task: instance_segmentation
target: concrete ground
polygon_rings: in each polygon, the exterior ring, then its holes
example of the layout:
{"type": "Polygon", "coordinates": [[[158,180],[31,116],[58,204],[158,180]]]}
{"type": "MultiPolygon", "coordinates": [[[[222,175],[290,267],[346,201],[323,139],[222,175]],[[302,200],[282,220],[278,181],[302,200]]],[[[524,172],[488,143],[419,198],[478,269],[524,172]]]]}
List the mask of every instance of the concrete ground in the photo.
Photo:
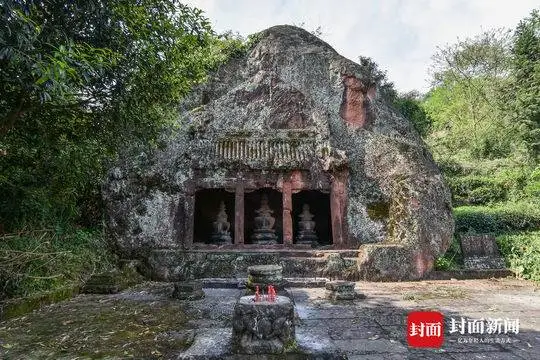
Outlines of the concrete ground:
{"type": "MultiPolygon", "coordinates": [[[[288,355],[274,358],[303,359],[452,359],[456,360],[489,359],[540,359],[540,288],[532,283],[509,278],[505,279],[433,281],[391,283],[356,282],[356,290],[366,295],[365,299],[346,302],[330,302],[324,299],[324,288],[288,288],[295,302],[298,317],[296,349],[288,355]],[[406,319],[408,312],[417,310],[435,310],[444,314],[446,324],[444,345],[439,349],[417,349],[408,347],[406,339],[406,319]],[[480,320],[487,326],[487,319],[519,320],[518,334],[512,331],[490,334],[450,334],[452,317],[456,322],[480,320]]],[[[146,283],[115,295],[80,295],[71,300],[46,307],[22,317],[0,322],[0,359],[125,359],[263,359],[268,357],[240,356],[230,354],[231,318],[235,301],[243,292],[239,289],[205,289],[206,299],[190,302],[170,299],[172,285],[165,283],[146,283]]]]}

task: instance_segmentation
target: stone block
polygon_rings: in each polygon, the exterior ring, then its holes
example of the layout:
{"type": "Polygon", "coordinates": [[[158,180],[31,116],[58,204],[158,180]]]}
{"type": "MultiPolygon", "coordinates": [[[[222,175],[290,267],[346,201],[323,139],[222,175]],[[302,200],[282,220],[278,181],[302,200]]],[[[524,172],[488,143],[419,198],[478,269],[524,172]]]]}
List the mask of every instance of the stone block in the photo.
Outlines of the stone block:
{"type": "Polygon", "coordinates": [[[354,291],[355,283],[346,281],[330,281],[325,284],[326,289],[325,294],[326,298],[330,300],[353,300],[361,296],[354,291]]]}
{"type": "Polygon", "coordinates": [[[277,354],[282,353],[295,342],[295,338],[294,307],[292,302],[289,298],[282,296],[277,296],[276,301],[272,302],[263,301],[259,302],[254,302],[254,296],[242,296],[235,305],[233,317],[232,348],[235,353],[252,354],[277,354]]]}
{"type": "Polygon", "coordinates": [[[246,285],[249,289],[254,290],[258,285],[261,290],[266,289],[268,285],[272,285],[278,289],[284,288],[285,283],[283,279],[283,269],[281,265],[257,265],[248,267],[248,280],[246,285]]]}
{"type": "Polygon", "coordinates": [[[135,260],[120,260],[119,269],[114,269],[97,274],[92,275],[85,283],[81,290],[82,293],[97,294],[112,294],[117,293],[129,287],[137,284],[143,281],[143,277],[138,272],[139,262],[135,260]]]}
{"type": "Polygon", "coordinates": [[[204,298],[205,295],[202,289],[202,282],[198,281],[188,281],[184,282],[178,282],[174,283],[174,289],[172,297],[181,300],[196,300],[204,298]]]}

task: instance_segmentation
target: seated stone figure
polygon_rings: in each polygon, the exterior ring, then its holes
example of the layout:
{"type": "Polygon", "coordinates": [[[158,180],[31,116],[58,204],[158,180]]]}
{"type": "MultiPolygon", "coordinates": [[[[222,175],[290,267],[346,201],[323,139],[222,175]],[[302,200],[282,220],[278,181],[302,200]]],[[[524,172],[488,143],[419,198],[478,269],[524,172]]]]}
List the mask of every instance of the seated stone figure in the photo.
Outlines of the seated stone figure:
{"type": "Polygon", "coordinates": [[[268,202],[268,198],[266,194],[261,195],[261,207],[255,211],[257,215],[254,220],[254,232],[251,238],[254,244],[277,244],[277,237],[275,234],[275,229],[273,229],[275,223],[275,219],[272,215],[274,211],[270,209],[268,202]]]}
{"type": "Polygon", "coordinates": [[[296,244],[312,245],[316,245],[318,240],[317,235],[315,231],[315,227],[316,223],[313,221],[314,215],[310,211],[309,204],[304,204],[302,213],[299,216],[300,219],[299,224],[299,229],[296,244]]]}
{"type": "Polygon", "coordinates": [[[213,227],[212,242],[220,244],[231,244],[232,241],[229,230],[230,230],[230,224],[227,217],[225,205],[223,201],[221,201],[218,214],[215,222],[213,222],[213,227]]]}

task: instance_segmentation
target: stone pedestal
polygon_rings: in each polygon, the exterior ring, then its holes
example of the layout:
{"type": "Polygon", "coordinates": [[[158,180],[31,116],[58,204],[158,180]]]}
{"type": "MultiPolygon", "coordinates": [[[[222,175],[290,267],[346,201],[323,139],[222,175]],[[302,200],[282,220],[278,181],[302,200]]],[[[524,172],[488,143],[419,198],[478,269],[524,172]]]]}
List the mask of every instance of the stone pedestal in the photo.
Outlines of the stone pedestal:
{"type": "Polygon", "coordinates": [[[325,284],[326,291],[325,295],[327,299],[332,300],[354,300],[357,296],[357,295],[354,289],[356,283],[345,281],[330,281],[325,284]]]}
{"type": "Polygon", "coordinates": [[[276,354],[283,353],[285,348],[293,344],[295,337],[294,314],[294,306],[289,298],[282,296],[277,296],[275,302],[268,302],[264,301],[258,302],[254,302],[255,296],[242,296],[235,305],[233,317],[232,348],[235,353],[252,354],[276,354]]]}
{"type": "Polygon", "coordinates": [[[248,267],[248,278],[246,286],[251,290],[255,290],[257,285],[261,291],[266,291],[268,286],[269,285],[273,285],[277,289],[283,289],[285,283],[282,275],[283,269],[281,265],[257,265],[248,267]]]}
{"type": "Polygon", "coordinates": [[[187,281],[183,282],[178,282],[174,283],[174,291],[171,297],[181,300],[196,300],[204,298],[205,295],[202,289],[202,282],[198,281],[187,281]]]}
{"type": "Polygon", "coordinates": [[[259,230],[255,229],[251,237],[251,239],[253,244],[262,245],[273,245],[277,244],[278,239],[274,229],[261,229],[259,230]]]}

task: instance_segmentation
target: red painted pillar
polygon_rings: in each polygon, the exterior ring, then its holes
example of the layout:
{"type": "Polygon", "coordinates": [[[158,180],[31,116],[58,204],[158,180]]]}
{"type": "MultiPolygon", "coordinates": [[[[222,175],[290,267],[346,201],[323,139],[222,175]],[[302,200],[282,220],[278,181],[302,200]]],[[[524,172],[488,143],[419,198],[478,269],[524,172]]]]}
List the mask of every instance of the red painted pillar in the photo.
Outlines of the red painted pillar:
{"type": "Polygon", "coordinates": [[[239,182],[236,186],[235,195],[235,236],[234,243],[240,245],[244,245],[244,184],[239,182]]]}
{"type": "Polygon", "coordinates": [[[283,241],[284,245],[293,245],[293,233],[292,210],[292,186],[290,181],[284,181],[282,186],[283,210],[283,215],[282,213],[283,221],[283,241]]]}

